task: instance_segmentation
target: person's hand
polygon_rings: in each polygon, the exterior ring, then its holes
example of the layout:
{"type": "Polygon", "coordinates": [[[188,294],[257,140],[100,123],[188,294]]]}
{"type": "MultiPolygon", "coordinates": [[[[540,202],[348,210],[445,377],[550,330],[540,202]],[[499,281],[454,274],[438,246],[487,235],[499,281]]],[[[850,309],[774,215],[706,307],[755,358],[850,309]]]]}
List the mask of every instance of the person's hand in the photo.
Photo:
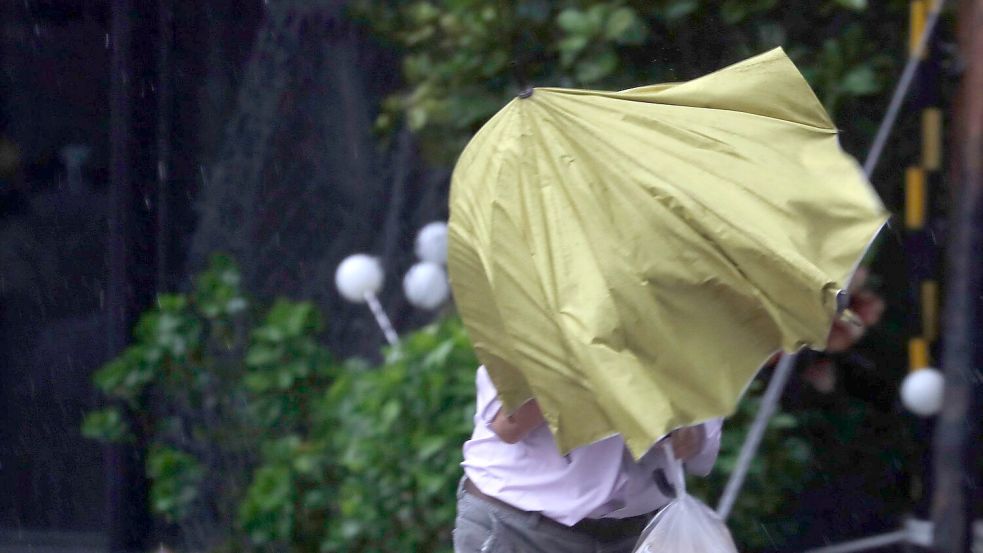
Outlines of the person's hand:
{"type": "Polygon", "coordinates": [[[500,409],[491,424],[491,429],[506,443],[513,444],[518,442],[534,429],[546,422],[536,400],[532,399],[521,406],[514,413],[508,414],[504,409],[500,409]]]}
{"type": "Polygon", "coordinates": [[[702,448],[706,437],[703,424],[694,426],[680,428],[670,434],[670,441],[676,459],[686,461],[698,454],[702,448]]]}
{"type": "Polygon", "coordinates": [[[878,323],[885,309],[885,304],[882,298],[869,289],[864,287],[870,272],[865,268],[860,268],[856,272],[850,286],[850,302],[848,308],[834,322],[828,338],[826,351],[830,353],[843,352],[851,347],[862,338],[868,328],[878,323]]]}

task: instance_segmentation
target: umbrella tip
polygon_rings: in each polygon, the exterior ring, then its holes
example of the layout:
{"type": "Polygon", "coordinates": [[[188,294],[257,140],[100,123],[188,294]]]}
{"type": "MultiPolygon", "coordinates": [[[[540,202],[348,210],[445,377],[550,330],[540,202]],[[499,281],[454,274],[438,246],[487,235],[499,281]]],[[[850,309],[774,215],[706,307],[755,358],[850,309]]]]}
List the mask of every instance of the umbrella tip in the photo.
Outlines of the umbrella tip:
{"type": "Polygon", "coordinates": [[[530,97],[533,95],[534,89],[531,87],[525,89],[518,94],[519,99],[525,99],[530,97]]]}
{"type": "Polygon", "coordinates": [[[836,295],[837,312],[842,313],[848,309],[850,301],[850,297],[849,293],[845,290],[840,289],[836,295]]]}

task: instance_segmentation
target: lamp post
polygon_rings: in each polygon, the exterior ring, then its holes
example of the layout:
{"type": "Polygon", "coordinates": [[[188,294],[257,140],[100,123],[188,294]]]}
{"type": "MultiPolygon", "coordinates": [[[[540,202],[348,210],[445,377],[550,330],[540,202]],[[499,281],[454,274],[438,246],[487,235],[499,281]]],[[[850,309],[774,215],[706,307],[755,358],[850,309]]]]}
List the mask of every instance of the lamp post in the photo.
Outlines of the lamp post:
{"type": "Polygon", "coordinates": [[[341,263],[336,271],[335,278],[336,287],[344,298],[354,303],[367,303],[388,343],[393,346],[398,344],[399,338],[377,298],[377,294],[384,282],[384,274],[378,259],[366,254],[355,254],[348,257],[341,263]]]}
{"type": "MultiPolygon", "coordinates": [[[[444,264],[447,258],[447,225],[443,222],[433,222],[424,226],[417,235],[415,243],[415,252],[420,261],[412,266],[403,279],[403,289],[409,302],[416,307],[429,310],[437,309],[447,301],[450,291],[444,264]]],[[[354,303],[366,303],[389,344],[395,347],[399,342],[399,337],[377,296],[384,283],[384,272],[378,259],[368,254],[358,253],[345,258],[335,272],[335,283],[339,292],[345,299],[354,303]]]]}

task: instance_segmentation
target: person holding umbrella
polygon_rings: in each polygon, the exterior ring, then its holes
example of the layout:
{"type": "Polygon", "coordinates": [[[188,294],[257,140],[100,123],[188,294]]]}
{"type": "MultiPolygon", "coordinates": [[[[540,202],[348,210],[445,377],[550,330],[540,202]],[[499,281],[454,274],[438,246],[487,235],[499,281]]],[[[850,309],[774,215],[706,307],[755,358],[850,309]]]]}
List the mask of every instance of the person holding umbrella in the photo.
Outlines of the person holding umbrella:
{"type": "MultiPolygon", "coordinates": [[[[643,529],[657,510],[669,502],[674,494],[665,476],[667,456],[659,443],[637,462],[633,461],[621,437],[616,435],[574,450],[564,457],[560,455],[536,401],[530,400],[510,415],[505,412],[485,368],[477,371],[477,410],[474,435],[464,446],[464,467],[467,474],[458,490],[458,516],[454,533],[454,550],[459,553],[508,551],[523,552],[630,552],[643,529]]],[[[704,476],[709,473],[719,449],[721,421],[717,419],[704,424],[679,429],[668,436],[676,456],[685,461],[688,472],[704,476]]]]}
{"type": "Polygon", "coordinates": [[[803,77],[780,48],[692,81],[613,92],[536,88],[511,101],[476,134],[457,162],[451,185],[448,267],[456,304],[480,360],[474,433],[465,446],[454,543],[456,552],[629,552],[650,517],[676,494],[664,474],[681,459],[690,473],[708,474],[719,449],[721,418],[731,414],[756,373],[776,352],[825,347],[833,323],[849,304],[848,284],[864,252],[888,217],[857,163],[840,149],[835,127],[803,77]]]}

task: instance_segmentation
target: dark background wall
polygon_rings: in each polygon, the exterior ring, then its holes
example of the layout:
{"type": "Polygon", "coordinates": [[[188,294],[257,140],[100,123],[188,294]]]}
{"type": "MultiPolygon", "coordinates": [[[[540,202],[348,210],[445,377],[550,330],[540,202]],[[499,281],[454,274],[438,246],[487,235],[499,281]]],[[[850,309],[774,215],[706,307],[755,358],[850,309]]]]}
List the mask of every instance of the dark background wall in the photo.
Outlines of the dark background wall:
{"type": "MultiPolygon", "coordinates": [[[[193,274],[214,251],[236,255],[251,293],[262,302],[280,296],[315,300],[330,317],[325,340],[338,355],[376,355],[383,338],[365,308],[344,303],[333,289],[333,271],[342,258],[359,250],[380,255],[389,275],[400,275],[411,265],[414,232],[425,223],[446,217],[447,172],[425,169],[408,132],[383,145],[371,129],[381,98],[399,84],[396,56],[348,22],[338,1],[158,0],[27,0],[0,4],[0,380],[0,533],[44,529],[108,532],[113,543],[136,548],[151,530],[148,517],[133,505],[145,505],[140,451],[132,448],[104,448],[78,434],[82,412],[100,403],[90,383],[93,372],[128,343],[131,325],[158,293],[188,289],[193,274]]],[[[431,316],[410,309],[399,287],[399,276],[391,276],[381,298],[398,328],[414,327],[431,316]]]]}
{"type": "MultiPolygon", "coordinates": [[[[27,530],[106,531],[121,514],[106,491],[115,486],[123,500],[141,483],[128,472],[106,463],[107,450],[79,435],[80,413],[98,403],[90,382],[92,373],[127,339],[128,330],[114,337],[106,306],[114,296],[122,298],[126,328],[159,289],[180,286],[195,219],[194,208],[205,156],[217,149],[222,123],[262,14],[258,2],[167,3],[171,18],[167,65],[161,65],[161,50],[165,35],[160,10],[166,3],[138,2],[127,7],[130,29],[122,100],[128,104],[125,144],[127,179],[114,183],[111,168],[111,113],[113,29],[112,4],[102,1],[0,2],[0,307],[0,491],[0,537],[27,530]],[[109,285],[110,216],[114,209],[126,210],[120,243],[125,250],[122,288],[109,285]],[[165,187],[158,177],[160,143],[170,148],[165,187]],[[172,83],[166,113],[158,91],[165,71],[172,83]],[[127,190],[124,205],[113,205],[113,186],[127,190]],[[161,202],[168,203],[167,220],[158,220],[161,202]]],[[[140,502],[130,518],[142,525],[140,502]]]]}
{"type": "Polygon", "coordinates": [[[0,393],[0,489],[10,491],[0,495],[0,528],[55,527],[80,530],[104,528],[105,516],[102,494],[103,471],[100,447],[81,439],[77,431],[81,410],[92,404],[93,395],[87,379],[93,368],[106,358],[102,305],[104,301],[107,180],[108,111],[107,94],[109,49],[105,46],[106,20],[104,6],[2,3],[2,141],[15,160],[6,157],[0,193],[0,393]],[[69,145],[77,145],[76,156],[88,158],[73,173],[68,170],[69,145]]]}

